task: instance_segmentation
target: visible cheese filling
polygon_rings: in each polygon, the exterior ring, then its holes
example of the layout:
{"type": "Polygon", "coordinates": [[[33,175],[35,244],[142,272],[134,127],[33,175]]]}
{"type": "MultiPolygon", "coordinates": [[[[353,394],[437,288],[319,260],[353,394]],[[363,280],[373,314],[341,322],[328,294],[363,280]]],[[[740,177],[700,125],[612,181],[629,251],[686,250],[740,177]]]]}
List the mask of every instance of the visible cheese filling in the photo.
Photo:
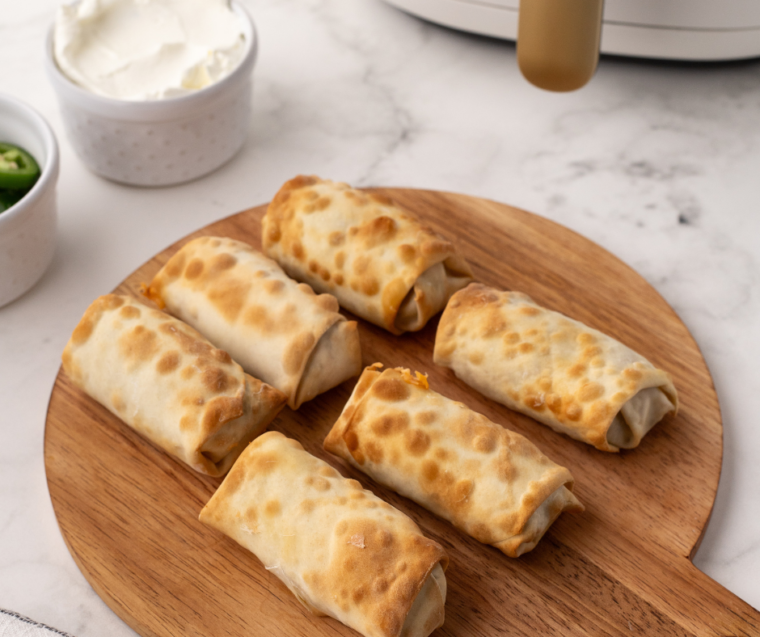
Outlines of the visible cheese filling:
{"type": "Polygon", "coordinates": [[[628,449],[636,447],[649,430],[668,413],[674,410],[672,402],[660,388],[652,387],[641,390],[624,405],[615,417],[607,432],[607,442],[611,445],[621,448],[628,449]]]}

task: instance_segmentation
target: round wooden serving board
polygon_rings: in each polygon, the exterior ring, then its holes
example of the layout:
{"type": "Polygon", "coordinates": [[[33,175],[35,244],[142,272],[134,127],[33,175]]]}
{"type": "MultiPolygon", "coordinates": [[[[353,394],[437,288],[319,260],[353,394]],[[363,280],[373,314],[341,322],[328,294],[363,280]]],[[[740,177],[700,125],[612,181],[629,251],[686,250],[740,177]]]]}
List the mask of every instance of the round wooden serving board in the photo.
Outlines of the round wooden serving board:
{"type": "MultiPolygon", "coordinates": [[[[431,361],[438,317],[421,332],[398,337],[360,321],[363,360],[428,372],[432,388],[529,437],[553,460],[570,468],[586,512],[562,515],[533,552],[514,560],[476,541],[325,453],[321,443],[341,412],[355,381],[350,381],[304,405],[297,413],[286,408],[271,425],[414,518],[425,534],[443,544],[450,556],[445,624],[435,635],[480,636],[760,635],[760,613],[697,570],[690,561],[708,521],[718,485],[722,454],[722,423],[712,380],[696,343],[673,310],[637,273],[600,247],[561,226],[506,205],[465,196],[426,191],[384,189],[386,193],[454,241],[472,265],[477,280],[497,287],[524,291],[541,304],[567,314],[622,341],[672,374],[681,399],[681,412],[660,422],[636,450],[610,455],[570,439],[481,396],[431,361]]],[[[69,382],[61,371],[50,398],[45,437],[45,462],[50,493],[62,534],[78,566],[98,594],[126,622],[144,637],[243,637],[356,635],[334,619],[313,617],[255,557],[228,538],[198,522],[198,514],[221,481],[202,476],[151,445],[69,382]]],[[[202,235],[224,235],[260,246],[260,224],[266,205],[221,220],[174,244],[142,266],[116,289],[139,297],[139,290],[186,240],[202,235]]]]}

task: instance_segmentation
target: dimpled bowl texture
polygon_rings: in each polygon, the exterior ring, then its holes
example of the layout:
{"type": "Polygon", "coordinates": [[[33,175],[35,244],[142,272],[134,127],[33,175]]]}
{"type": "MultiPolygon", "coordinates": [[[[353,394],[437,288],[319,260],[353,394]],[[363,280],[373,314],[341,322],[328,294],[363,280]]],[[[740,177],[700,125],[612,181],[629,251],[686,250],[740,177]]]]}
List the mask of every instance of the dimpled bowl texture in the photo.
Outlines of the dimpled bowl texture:
{"type": "Polygon", "coordinates": [[[191,94],[163,100],[141,101],[118,100],[97,95],[78,86],[61,73],[53,58],[53,28],[48,34],[45,59],[47,73],[57,95],[67,135],[78,156],[92,172],[115,181],[140,186],[164,186],[186,182],[212,172],[229,160],[239,151],[246,139],[251,111],[252,72],[257,50],[257,38],[252,19],[240,5],[232,2],[232,9],[243,19],[246,49],[239,65],[227,76],[218,82],[191,94]]]}
{"type": "Polygon", "coordinates": [[[57,141],[49,125],[35,110],[13,97],[0,93],[0,141],[21,147],[31,154],[40,166],[41,174],[34,186],[20,201],[4,212],[0,213],[0,307],[10,303],[31,288],[42,276],[49,266],[54,254],[57,222],[56,203],[56,186],[59,169],[59,159],[57,141]]]}

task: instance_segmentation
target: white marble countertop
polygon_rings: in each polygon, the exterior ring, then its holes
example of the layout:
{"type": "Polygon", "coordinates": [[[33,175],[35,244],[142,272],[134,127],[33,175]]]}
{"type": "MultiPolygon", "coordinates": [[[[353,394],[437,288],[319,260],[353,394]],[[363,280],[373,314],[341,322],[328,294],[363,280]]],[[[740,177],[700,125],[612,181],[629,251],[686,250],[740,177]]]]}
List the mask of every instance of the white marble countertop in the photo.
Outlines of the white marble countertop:
{"type": "Polygon", "coordinates": [[[0,311],[0,605],[81,637],[134,635],[93,592],[70,557],[58,529],[48,495],[43,460],[45,410],[64,344],[87,305],[164,247],[193,230],[239,210],[268,201],[283,181],[298,173],[314,173],[358,185],[401,186],[449,190],[495,199],[544,215],[589,237],[634,267],[669,301],[695,336],[712,372],[724,414],[724,470],[713,515],[695,562],[698,567],[755,607],[760,608],[760,389],[757,365],[760,349],[760,61],[700,66],[604,58],[591,84],[575,94],[548,94],[528,85],[517,72],[514,45],[439,28],[406,15],[376,0],[246,0],[261,35],[260,56],[254,74],[254,111],[248,139],[240,155],[216,173],[186,185],[160,189],[131,188],[104,181],[85,170],[65,137],[55,97],[43,73],[43,41],[56,9],[53,0],[4,3],[0,25],[0,89],[33,105],[51,122],[61,146],[58,248],[52,267],[33,290],[0,311]]]}

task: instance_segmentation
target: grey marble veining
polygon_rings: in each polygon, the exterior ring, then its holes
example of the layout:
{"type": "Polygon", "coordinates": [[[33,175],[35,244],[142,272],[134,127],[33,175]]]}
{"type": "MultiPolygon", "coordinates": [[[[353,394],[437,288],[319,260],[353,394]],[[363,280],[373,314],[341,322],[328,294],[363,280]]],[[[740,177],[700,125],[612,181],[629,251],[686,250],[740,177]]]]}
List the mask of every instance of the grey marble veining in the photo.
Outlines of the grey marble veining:
{"type": "Polygon", "coordinates": [[[61,144],[62,166],[59,187],[59,244],[53,267],[33,290],[0,313],[0,605],[82,637],[134,635],[100,600],[78,571],[59,534],[47,491],[42,453],[45,410],[63,346],[85,307],[152,255],[185,234],[233,212],[268,200],[283,181],[298,173],[315,173],[361,186],[380,185],[451,190],[502,201],[541,214],[594,240],[635,268],[667,299],[691,330],[713,374],[724,417],[724,468],[714,512],[694,564],[755,607],[760,605],[760,428],[755,423],[760,409],[760,328],[760,60],[707,66],[604,58],[593,81],[580,92],[555,96],[524,83],[516,67],[514,45],[432,26],[375,0],[246,0],[262,41],[254,77],[254,110],[248,142],[235,160],[207,178],[169,189],[138,189],[106,182],[85,171],[66,140],[55,100],[42,69],[42,43],[56,8],[52,0],[32,0],[3,7],[0,36],[0,64],[0,89],[35,105],[53,126],[61,144]]]}

